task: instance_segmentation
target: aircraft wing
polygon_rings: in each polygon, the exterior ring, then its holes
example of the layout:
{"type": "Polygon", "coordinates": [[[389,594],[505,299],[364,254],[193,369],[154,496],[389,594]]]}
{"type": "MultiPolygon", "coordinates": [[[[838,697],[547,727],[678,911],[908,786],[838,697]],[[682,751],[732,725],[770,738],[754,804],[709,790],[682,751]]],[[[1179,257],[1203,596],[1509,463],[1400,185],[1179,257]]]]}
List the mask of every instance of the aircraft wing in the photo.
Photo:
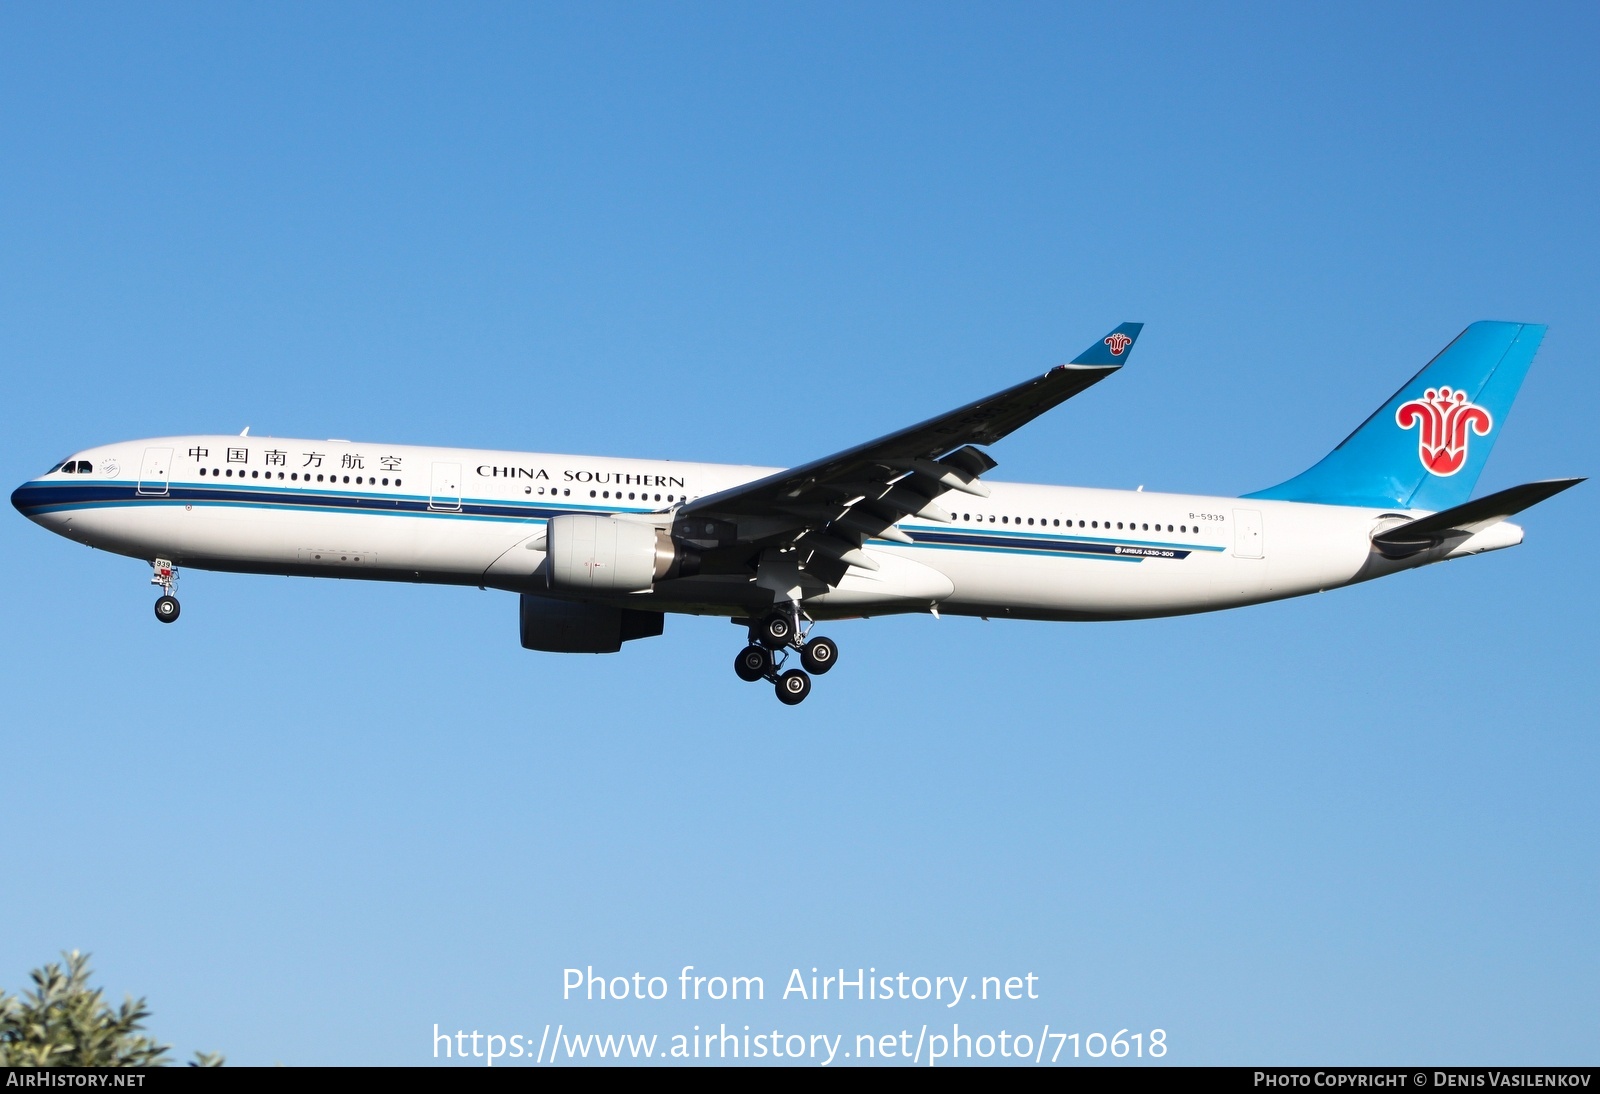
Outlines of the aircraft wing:
{"type": "Polygon", "coordinates": [[[1125,322],[1069,363],[963,407],[838,453],[695,501],[681,509],[673,534],[708,548],[738,545],[795,547],[801,567],[833,586],[853,564],[872,570],[878,566],[861,548],[865,541],[876,537],[910,543],[912,539],[894,525],[909,515],[942,522],[951,518],[933,499],[953,490],[987,497],[989,490],[978,478],[997,464],[975,446],[992,444],[1122,367],[1143,324],[1125,322]]]}

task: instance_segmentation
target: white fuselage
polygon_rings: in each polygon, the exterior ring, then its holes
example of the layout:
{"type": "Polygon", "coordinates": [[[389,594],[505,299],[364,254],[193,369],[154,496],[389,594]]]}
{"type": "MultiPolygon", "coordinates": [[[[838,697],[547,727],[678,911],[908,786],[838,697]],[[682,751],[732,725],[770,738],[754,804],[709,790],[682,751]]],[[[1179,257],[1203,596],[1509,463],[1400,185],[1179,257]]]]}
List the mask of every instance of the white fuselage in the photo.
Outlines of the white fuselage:
{"type": "MultiPolygon", "coordinates": [[[[19,487],[12,500],[28,517],[68,538],[116,553],[186,566],[243,572],[466,584],[551,595],[542,567],[545,522],[562,512],[670,514],[683,503],[774,473],[760,467],[236,436],[190,436],[134,441],[85,450],[67,465],[88,471],[54,472],[19,487]]],[[[1324,590],[1446,558],[1514,545],[1522,530],[1504,521],[1447,550],[1430,551],[1399,561],[1382,558],[1371,544],[1372,533],[1418,512],[1242,499],[993,482],[988,499],[953,492],[938,500],[956,516],[948,525],[912,517],[899,524],[914,544],[875,539],[866,545],[879,570],[852,569],[834,589],[805,601],[817,619],[919,611],[1018,618],[1081,620],[1152,617],[1218,609],[1324,590]]],[[[738,616],[773,602],[748,572],[664,580],[650,591],[589,599],[649,610],[738,616]]]]}

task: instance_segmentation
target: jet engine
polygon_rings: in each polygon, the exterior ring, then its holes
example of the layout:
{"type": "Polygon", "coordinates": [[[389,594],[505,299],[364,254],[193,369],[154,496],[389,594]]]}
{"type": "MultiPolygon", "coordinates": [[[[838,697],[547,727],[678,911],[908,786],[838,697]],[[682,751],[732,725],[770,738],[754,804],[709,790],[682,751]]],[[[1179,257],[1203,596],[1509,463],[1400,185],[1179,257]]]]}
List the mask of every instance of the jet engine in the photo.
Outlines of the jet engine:
{"type": "Polygon", "coordinates": [[[627,520],[604,514],[562,514],[549,519],[545,537],[550,587],[567,591],[624,593],[647,591],[658,581],[697,573],[700,559],[673,540],[669,531],[647,523],[627,520]]]}
{"type": "Polygon", "coordinates": [[[664,628],[664,615],[660,613],[565,601],[523,593],[520,598],[520,637],[523,648],[549,652],[582,653],[607,653],[619,651],[622,642],[661,635],[664,628]]]}

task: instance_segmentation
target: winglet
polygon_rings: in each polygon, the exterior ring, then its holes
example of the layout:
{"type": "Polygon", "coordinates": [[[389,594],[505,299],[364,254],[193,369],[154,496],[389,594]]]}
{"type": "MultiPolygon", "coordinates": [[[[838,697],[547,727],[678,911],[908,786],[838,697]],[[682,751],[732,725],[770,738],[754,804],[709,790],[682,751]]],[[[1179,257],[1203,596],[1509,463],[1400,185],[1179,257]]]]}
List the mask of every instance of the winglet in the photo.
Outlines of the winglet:
{"type": "Polygon", "coordinates": [[[1126,363],[1134,343],[1142,329],[1143,323],[1128,322],[1120,325],[1098,342],[1092,345],[1070,363],[1076,365],[1103,366],[1120,366],[1126,363]]]}

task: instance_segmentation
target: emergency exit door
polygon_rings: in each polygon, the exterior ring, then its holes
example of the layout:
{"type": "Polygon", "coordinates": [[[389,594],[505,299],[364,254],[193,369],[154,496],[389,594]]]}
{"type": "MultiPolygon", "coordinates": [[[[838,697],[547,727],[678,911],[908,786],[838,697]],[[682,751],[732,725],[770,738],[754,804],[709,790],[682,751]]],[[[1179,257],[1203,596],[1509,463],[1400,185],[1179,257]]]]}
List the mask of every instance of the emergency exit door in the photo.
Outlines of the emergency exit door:
{"type": "Polygon", "coordinates": [[[1235,557],[1250,559],[1264,558],[1264,541],[1262,516],[1259,511],[1235,509],[1233,513],[1234,523],[1234,546],[1233,553],[1235,557]]]}
{"type": "Polygon", "coordinates": [[[430,509],[442,511],[459,511],[461,507],[461,464],[455,463],[435,462],[432,466],[432,481],[430,501],[430,509]]]}

